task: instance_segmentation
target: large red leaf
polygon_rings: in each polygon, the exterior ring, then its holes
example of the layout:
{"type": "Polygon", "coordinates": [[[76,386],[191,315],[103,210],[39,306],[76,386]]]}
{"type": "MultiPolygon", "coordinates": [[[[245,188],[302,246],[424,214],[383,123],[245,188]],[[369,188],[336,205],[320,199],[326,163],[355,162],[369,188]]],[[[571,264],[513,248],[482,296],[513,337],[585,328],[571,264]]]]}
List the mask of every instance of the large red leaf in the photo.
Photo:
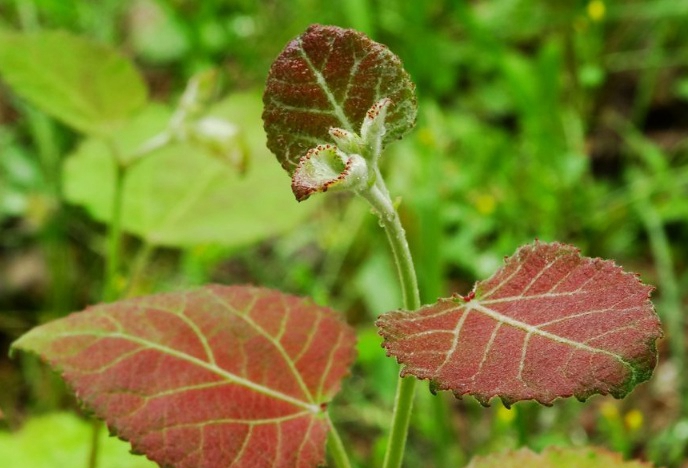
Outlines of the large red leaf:
{"type": "Polygon", "coordinates": [[[386,132],[383,139],[384,144],[400,138],[414,126],[416,115],[415,87],[398,57],[385,46],[373,41],[363,34],[354,30],[332,26],[312,25],[300,36],[289,43],[272,64],[266,84],[263,119],[270,149],[291,176],[300,160],[310,148],[333,141],[329,133],[329,128],[340,128],[357,134],[368,111],[384,97],[392,101],[385,120],[386,132]]]}
{"type": "Polygon", "coordinates": [[[443,299],[414,313],[398,311],[384,314],[377,322],[387,352],[404,365],[403,373],[430,380],[434,389],[451,390],[458,397],[467,394],[473,395],[484,405],[497,395],[507,404],[530,398],[548,405],[558,397],[575,396],[582,400],[596,393],[624,397],[636,384],[649,379],[656,363],[656,340],[663,334],[649,297],[652,287],[641,284],[636,275],[627,273],[610,261],[582,257],[574,247],[555,243],[536,243],[521,248],[505,262],[505,266],[488,280],[478,282],[470,296],[443,299]]]}
{"type": "Polygon", "coordinates": [[[313,467],[324,461],[324,446],[329,425],[325,406],[336,392],[353,359],[354,333],[332,311],[306,300],[261,288],[209,286],[188,292],[156,295],[97,306],[36,328],[14,343],[13,348],[34,352],[60,370],[79,398],[121,438],[131,441],[133,448],[163,466],[193,468],[313,467]]]}

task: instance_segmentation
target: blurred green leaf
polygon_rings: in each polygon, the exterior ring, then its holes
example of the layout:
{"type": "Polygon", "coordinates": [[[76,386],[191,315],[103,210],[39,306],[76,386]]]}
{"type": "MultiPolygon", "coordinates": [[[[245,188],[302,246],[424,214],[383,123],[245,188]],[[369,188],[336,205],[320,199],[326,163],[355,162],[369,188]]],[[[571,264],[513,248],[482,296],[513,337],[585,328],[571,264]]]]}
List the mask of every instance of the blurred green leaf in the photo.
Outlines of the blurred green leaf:
{"type": "Polygon", "coordinates": [[[526,466],[531,468],[651,468],[652,465],[637,461],[623,461],[620,455],[601,449],[587,447],[577,448],[554,448],[547,449],[539,455],[525,448],[515,451],[474,458],[467,468],[520,468],[526,466]]]}
{"type": "MultiPolygon", "coordinates": [[[[123,213],[123,228],[130,233],[138,235],[155,245],[182,246],[211,243],[227,246],[238,246],[276,235],[296,225],[313,207],[299,206],[291,194],[289,180],[264,145],[265,137],[260,126],[260,98],[255,94],[242,94],[230,97],[211,110],[211,115],[238,123],[246,138],[251,157],[250,167],[245,174],[239,174],[231,164],[210,155],[205,148],[186,143],[175,143],[151,154],[129,169],[126,177],[123,213]]],[[[84,206],[95,219],[106,223],[110,218],[115,169],[115,164],[105,144],[101,140],[89,139],[67,159],[63,176],[66,197],[69,202],[84,206]]],[[[136,139],[125,133],[120,138],[129,141],[129,148],[136,139]]],[[[151,116],[149,123],[152,129],[156,125],[151,116]]],[[[158,125],[164,120],[160,113],[158,125]]],[[[142,132],[141,126],[132,131],[142,132]]]]}
{"type": "MultiPolygon", "coordinates": [[[[0,458],[3,468],[46,468],[86,466],[90,450],[90,443],[93,429],[92,424],[69,413],[55,413],[30,419],[22,429],[14,433],[0,432],[0,458]]],[[[153,468],[158,465],[141,456],[135,456],[130,453],[131,445],[114,437],[108,436],[107,430],[101,430],[99,436],[99,468],[153,468]]]]}
{"type": "Polygon", "coordinates": [[[0,74],[15,93],[47,113],[78,130],[88,134],[106,135],[111,133],[147,100],[147,88],[142,78],[131,62],[117,51],[106,46],[62,31],[48,31],[39,33],[25,34],[5,32],[0,33],[0,74]]]}

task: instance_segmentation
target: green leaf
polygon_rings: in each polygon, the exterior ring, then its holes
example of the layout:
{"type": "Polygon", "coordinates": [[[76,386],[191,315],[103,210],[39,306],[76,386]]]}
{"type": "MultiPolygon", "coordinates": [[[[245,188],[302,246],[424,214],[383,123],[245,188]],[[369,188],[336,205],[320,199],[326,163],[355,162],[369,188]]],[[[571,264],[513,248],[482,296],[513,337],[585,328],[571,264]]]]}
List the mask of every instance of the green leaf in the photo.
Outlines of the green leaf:
{"type": "Polygon", "coordinates": [[[145,104],[147,97],[147,89],[144,81],[132,63],[120,53],[110,47],[61,31],[47,31],[38,33],[26,34],[0,32],[0,75],[15,93],[47,113],[78,130],[88,134],[103,135],[110,134],[135,111],[145,104]]]}
{"type": "Polygon", "coordinates": [[[526,448],[514,451],[474,458],[466,468],[584,468],[653,468],[651,464],[638,461],[623,461],[621,455],[598,448],[587,448],[548,448],[540,454],[535,453],[526,448]]]}
{"type": "MultiPolygon", "coordinates": [[[[260,126],[249,123],[259,122],[260,100],[255,94],[236,94],[211,109],[211,115],[237,123],[246,137],[251,157],[249,167],[245,174],[239,174],[233,165],[209,154],[206,148],[188,143],[173,144],[149,155],[131,167],[126,178],[123,206],[123,229],[156,245],[187,246],[210,242],[226,246],[239,246],[282,233],[299,223],[314,208],[299,206],[291,197],[288,185],[284,184],[284,174],[272,162],[272,157],[264,146],[264,134],[260,126]]],[[[110,219],[115,167],[107,146],[101,140],[89,139],[66,160],[63,176],[65,195],[69,202],[85,207],[95,219],[106,223],[110,219]]],[[[169,111],[157,106],[150,108],[117,136],[116,145],[125,154],[145,141],[144,134],[149,136],[164,128],[170,115],[169,111]]]]}
{"type": "Polygon", "coordinates": [[[317,145],[334,141],[328,132],[333,127],[358,134],[370,108],[386,97],[392,101],[386,116],[383,145],[400,138],[414,126],[416,115],[415,87],[399,58],[385,46],[373,41],[360,32],[331,26],[311,25],[306,32],[289,43],[272,65],[265,90],[263,119],[268,138],[268,146],[291,176],[305,152],[317,145]]]}
{"type": "MultiPolygon", "coordinates": [[[[19,431],[12,433],[0,431],[0,458],[3,468],[38,468],[79,467],[84,466],[89,455],[93,424],[68,413],[55,413],[29,419],[19,431]]],[[[105,429],[99,432],[99,451],[98,468],[153,468],[158,465],[141,456],[131,455],[129,444],[109,435],[105,429]]]]}

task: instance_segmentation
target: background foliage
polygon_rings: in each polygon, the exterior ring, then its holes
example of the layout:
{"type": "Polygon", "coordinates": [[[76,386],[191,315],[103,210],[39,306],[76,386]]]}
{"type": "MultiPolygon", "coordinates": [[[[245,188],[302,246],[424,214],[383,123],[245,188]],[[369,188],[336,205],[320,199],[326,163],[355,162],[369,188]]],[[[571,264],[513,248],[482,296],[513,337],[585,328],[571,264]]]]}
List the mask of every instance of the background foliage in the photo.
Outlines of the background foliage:
{"type": "MultiPolygon", "coordinates": [[[[246,166],[243,175],[236,165],[218,167],[217,159],[178,148],[140,167],[127,193],[133,214],[124,218],[126,267],[137,275],[119,278],[131,296],[207,282],[256,283],[315,298],[344,312],[360,330],[358,362],[332,410],[361,467],[379,462],[395,381],[393,361],[385,359],[371,321],[379,313],[399,307],[397,279],[378,226],[363,204],[345,196],[272,206],[289,194],[289,181],[264,147],[259,96],[270,64],[287,41],[315,22],[357,28],[389,46],[401,58],[418,87],[420,116],[417,127],[404,141],[392,145],[384,157],[392,192],[401,196],[400,210],[411,240],[425,303],[452,292],[466,293],[476,279],[490,275],[515,248],[536,238],[574,243],[587,255],[612,258],[656,286],[655,302],[667,330],[655,378],[622,401],[595,397],[587,404],[559,400],[551,410],[528,404],[482,409],[472,400],[419,392],[406,465],[416,467],[463,466],[471,455],[509,447],[596,444],[668,467],[688,467],[688,395],[684,317],[688,292],[688,3],[671,0],[604,0],[557,2],[526,0],[404,2],[395,0],[188,1],[184,0],[0,0],[0,30],[40,31],[60,28],[118,49],[137,64],[161,116],[168,116],[193,74],[212,67],[218,69],[222,92],[209,112],[235,123],[245,135],[246,166]],[[176,198],[157,197],[149,184],[174,185],[207,171],[212,201],[163,219],[149,214],[180,205],[176,198]]],[[[99,300],[103,275],[108,167],[97,162],[97,145],[15,95],[8,80],[0,88],[0,349],[36,324],[99,300]]],[[[84,450],[76,434],[88,434],[72,399],[57,378],[27,356],[14,361],[0,357],[0,458],[22,467],[77,466],[84,450]],[[46,448],[55,458],[40,459],[23,445],[27,439],[46,448]]],[[[122,452],[112,448],[113,466],[140,466],[142,458],[119,462],[122,452]]],[[[153,129],[166,117],[142,116],[153,129]]],[[[45,57],[45,72],[58,66],[45,57]]]]}

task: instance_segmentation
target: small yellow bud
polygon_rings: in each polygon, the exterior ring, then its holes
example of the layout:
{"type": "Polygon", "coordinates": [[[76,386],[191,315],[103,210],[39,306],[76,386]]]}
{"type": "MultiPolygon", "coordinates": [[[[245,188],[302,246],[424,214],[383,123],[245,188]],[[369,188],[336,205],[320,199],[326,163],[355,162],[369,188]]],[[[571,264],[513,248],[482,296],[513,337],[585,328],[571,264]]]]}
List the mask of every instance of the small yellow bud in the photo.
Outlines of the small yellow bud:
{"type": "Polygon", "coordinates": [[[483,215],[488,215],[492,214],[495,210],[496,206],[496,200],[492,195],[488,194],[480,194],[475,201],[475,205],[478,212],[483,215]]]}
{"type": "Polygon", "coordinates": [[[624,419],[624,423],[628,430],[633,432],[636,431],[642,427],[644,418],[642,412],[636,409],[632,409],[625,414],[624,419]]]}
{"type": "Polygon", "coordinates": [[[601,0],[593,0],[588,3],[587,8],[587,13],[591,20],[595,22],[601,21],[604,17],[606,12],[606,8],[605,3],[601,0]]]}

